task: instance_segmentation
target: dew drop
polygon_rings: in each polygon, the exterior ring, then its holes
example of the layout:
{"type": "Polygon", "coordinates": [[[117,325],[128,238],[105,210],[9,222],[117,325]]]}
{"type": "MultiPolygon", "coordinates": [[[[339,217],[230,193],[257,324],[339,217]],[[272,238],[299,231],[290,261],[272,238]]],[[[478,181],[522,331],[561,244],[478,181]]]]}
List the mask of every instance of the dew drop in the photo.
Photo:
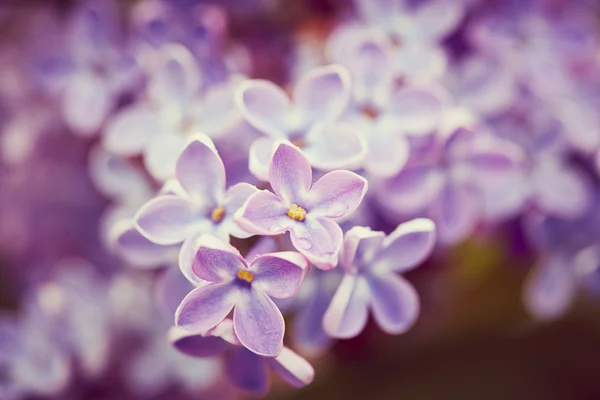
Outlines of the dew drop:
{"type": "Polygon", "coordinates": [[[298,238],[296,241],[296,245],[300,248],[304,250],[308,250],[312,249],[313,245],[310,241],[304,238],[298,238]]]}

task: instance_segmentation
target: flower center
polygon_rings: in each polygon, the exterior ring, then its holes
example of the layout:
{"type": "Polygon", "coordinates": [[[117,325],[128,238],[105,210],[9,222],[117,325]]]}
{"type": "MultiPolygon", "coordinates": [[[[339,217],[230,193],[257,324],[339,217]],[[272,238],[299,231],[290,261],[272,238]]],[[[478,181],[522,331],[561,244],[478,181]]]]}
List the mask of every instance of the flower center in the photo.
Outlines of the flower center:
{"type": "Polygon", "coordinates": [[[301,222],[304,220],[307,213],[306,210],[299,206],[295,204],[292,204],[287,213],[287,216],[299,222],[301,222]]]}
{"type": "Polygon", "coordinates": [[[365,105],[362,110],[362,114],[371,119],[375,119],[378,115],[379,113],[377,109],[374,106],[370,105],[365,105]]]}
{"type": "Polygon", "coordinates": [[[239,279],[247,282],[250,283],[252,282],[254,278],[254,274],[246,270],[242,269],[240,269],[237,274],[237,278],[239,279]]]}
{"type": "Polygon", "coordinates": [[[215,208],[214,208],[211,213],[211,219],[213,222],[218,223],[222,221],[225,215],[226,211],[223,207],[219,206],[215,208]]]}
{"type": "Polygon", "coordinates": [[[291,143],[295,146],[301,149],[305,147],[306,144],[304,140],[300,139],[294,139],[296,140],[291,140],[291,143]]]}

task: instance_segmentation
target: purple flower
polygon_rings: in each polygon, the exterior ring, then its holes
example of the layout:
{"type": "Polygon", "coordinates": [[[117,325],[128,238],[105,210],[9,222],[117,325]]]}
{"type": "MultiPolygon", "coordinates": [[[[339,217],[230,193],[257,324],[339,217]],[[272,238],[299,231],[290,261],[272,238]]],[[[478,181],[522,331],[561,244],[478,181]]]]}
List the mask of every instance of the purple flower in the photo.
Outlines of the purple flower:
{"type": "Polygon", "coordinates": [[[186,329],[205,332],[219,324],[234,308],[233,323],[235,332],[244,346],[257,354],[274,357],[281,352],[285,327],[283,318],[281,313],[271,298],[289,298],[297,292],[309,268],[309,262],[301,255],[294,252],[281,252],[262,255],[257,257],[249,264],[242,258],[237,249],[211,236],[203,236],[198,239],[197,250],[192,263],[192,270],[199,278],[210,283],[195,289],[186,296],[178,308],[175,318],[177,325],[186,329]]]}
{"type": "Polygon", "coordinates": [[[278,356],[274,358],[261,356],[246,350],[234,331],[234,324],[230,319],[226,319],[204,335],[174,327],[169,331],[169,338],[172,344],[181,352],[193,357],[209,357],[221,355],[225,357],[225,373],[230,383],[239,389],[257,394],[265,394],[269,389],[268,369],[272,370],[292,387],[300,388],[311,383],[314,376],[314,371],[311,365],[304,359],[287,347],[283,347],[278,356]]]}
{"type": "Polygon", "coordinates": [[[313,167],[324,170],[330,170],[338,168],[353,168],[359,166],[366,153],[365,145],[361,136],[351,125],[334,123],[341,115],[350,100],[350,87],[348,70],[339,65],[330,65],[311,70],[301,78],[294,88],[291,100],[283,89],[268,81],[262,80],[248,80],[240,85],[236,97],[243,116],[249,123],[269,137],[257,139],[250,148],[250,170],[258,179],[267,180],[268,165],[275,140],[287,139],[301,148],[313,167]]]}
{"type": "Polygon", "coordinates": [[[334,220],[346,216],[354,211],[360,204],[367,190],[367,180],[350,171],[340,170],[327,173],[312,186],[312,171],[307,157],[294,145],[285,142],[278,144],[269,165],[268,180],[275,193],[266,190],[253,194],[233,218],[242,229],[252,234],[267,235],[278,235],[291,231],[291,241],[295,248],[304,255],[316,266],[323,269],[330,269],[336,265],[342,241],[342,230],[334,220]]]}
{"type": "Polygon", "coordinates": [[[180,188],[175,194],[160,195],[142,206],[135,218],[135,223],[140,232],[152,242],[163,245],[169,245],[183,242],[187,239],[205,233],[213,234],[225,241],[229,241],[229,235],[244,238],[250,235],[238,228],[232,219],[233,215],[250,195],[256,192],[256,187],[245,183],[240,183],[225,190],[226,179],[224,166],[210,139],[204,136],[196,136],[184,149],[177,160],[176,175],[180,188]]]}
{"type": "Polygon", "coordinates": [[[383,232],[372,231],[366,227],[353,227],[345,236],[340,265],[345,271],[345,275],[332,300],[323,318],[323,327],[330,336],[341,338],[351,338],[361,333],[367,323],[368,311],[370,306],[376,322],[384,332],[392,334],[404,333],[414,324],[419,312],[419,299],[415,290],[409,282],[397,275],[397,272],[406,272],[416,267],[429,256],[435,243],[435,224],[429,219],[416,219],[400,225],[387,238],[383,232]]]}

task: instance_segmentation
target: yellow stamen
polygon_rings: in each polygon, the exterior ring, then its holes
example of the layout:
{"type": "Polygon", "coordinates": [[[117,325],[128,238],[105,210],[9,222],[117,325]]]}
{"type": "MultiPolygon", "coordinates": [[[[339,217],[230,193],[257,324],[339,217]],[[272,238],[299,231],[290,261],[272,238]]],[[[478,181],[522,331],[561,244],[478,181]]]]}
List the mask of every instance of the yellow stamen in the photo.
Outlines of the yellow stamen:
{"type": "Polygon", "coordinates": [[[247,282],[250,283],[252,282],[254,278],[254,274],[246,270],[242,269],[240,269],[237,274],[237,277],[242,280],[247,282]]]}
{"type": "Polygon", "coordinates": [[[304,140],[300,139],[296,139],[298,140],[292,140],[291,143],[295,146],[301,149],[305,147],[306,144],[304,140]]]}
{"type": "Polygon", "coordinates": [[[299,222],[301,222],[304,220],[307,213],[306,210],[299,206],[295,204],[292,204],[287,213],[287,216],[299,222]]]}
{"type": "Polygon", "coordinates": [[[214,208],[211,213],[211,219],[212,221],[217,223],[222,221],[225,215],[226,210],[222,207],[218,206],[219,207],[214,208]]]}

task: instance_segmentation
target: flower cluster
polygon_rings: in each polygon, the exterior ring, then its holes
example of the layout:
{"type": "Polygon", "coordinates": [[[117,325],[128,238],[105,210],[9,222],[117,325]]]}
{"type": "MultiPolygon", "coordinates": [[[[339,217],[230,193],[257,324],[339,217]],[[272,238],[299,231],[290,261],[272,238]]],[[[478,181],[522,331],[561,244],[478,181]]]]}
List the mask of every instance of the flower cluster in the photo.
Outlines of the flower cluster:
{"type": "Polygon", "coordinates": [[[234,397],[238,392],[265,395],[270,387],[269,370],[293,387],[302,388],[318,378],[320,356],[328,355],[337,340],[357,338],[372,321],[384,334],[403,335],[419,321],[422,297],[432,304],[449,291],[415,279],[412,271],[427,262],[424,275],[452,270],[462,244],[496,243],[509,261],[533,260],[531,271],[522,284],[522,303],[534,318],[549,321],[566,313],[579,294],[599,292],[600,216],[597,210],[600,175],[600,119],[595,111],[600,101],[600,27],[590,2],[449,0],[358,0],[325,6],[318,18],[308,1],[289,6],[283,1],[230,0],[219,6],[202,1],[137,0],[79,0],[62,9],[52,2],[28,11],[0,7],[0,27],[11,33],[0,47],[0,149],[0,266],[7,265],[8,284],[0,283],[0,307],[20,311],[0,313],[0,399],[39,396],[73,397],[72,393],[93,393],[86,385],[118,370],[119,386],[133,396],[152,397],[176,387],[175,398],[234,397]]]}

